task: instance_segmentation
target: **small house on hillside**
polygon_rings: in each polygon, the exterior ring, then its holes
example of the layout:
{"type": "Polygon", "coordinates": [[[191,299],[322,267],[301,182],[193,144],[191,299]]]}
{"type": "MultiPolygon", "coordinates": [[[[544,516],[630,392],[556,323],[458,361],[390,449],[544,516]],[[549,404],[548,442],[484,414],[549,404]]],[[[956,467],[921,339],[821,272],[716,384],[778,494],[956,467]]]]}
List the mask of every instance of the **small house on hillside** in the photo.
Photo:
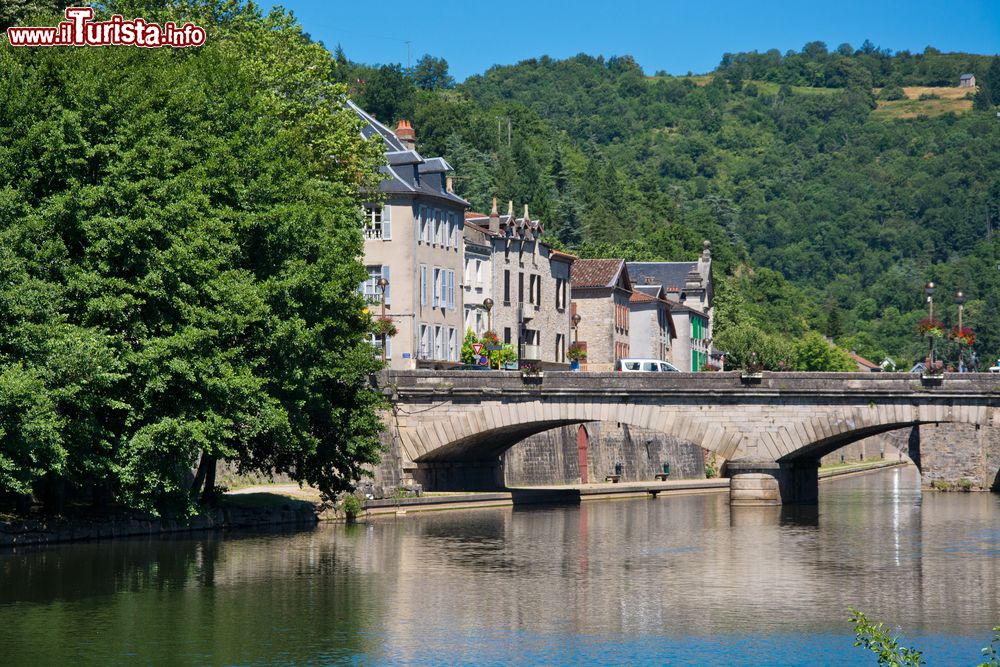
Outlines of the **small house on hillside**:
{"type": "Polygon", "coordinates": [[[854,351],[852,350],[849,354],[852,359],[857,365],[857,370],[860,372],[882,372],[883,367],[859,355],[854,351]]]}
{"type": "Polygon", "coordinates": [[[976,88],[976,79],[974,74],[970,73],[961,74],[959,87],[966,88],[976,88]]]}

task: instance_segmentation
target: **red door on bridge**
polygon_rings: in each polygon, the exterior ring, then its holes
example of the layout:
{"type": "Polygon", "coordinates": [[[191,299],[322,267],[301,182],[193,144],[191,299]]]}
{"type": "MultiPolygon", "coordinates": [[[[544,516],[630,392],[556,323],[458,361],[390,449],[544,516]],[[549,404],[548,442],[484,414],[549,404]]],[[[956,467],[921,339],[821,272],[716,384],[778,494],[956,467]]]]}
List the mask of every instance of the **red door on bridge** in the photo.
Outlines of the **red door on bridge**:
{"type": "Polygon", "coordinates": [[[581,424],[578,429],[577,439],[578,459],[581,483],[585,484],[589,482],[588,459],[588,435],[585,427],[581,424]]]}

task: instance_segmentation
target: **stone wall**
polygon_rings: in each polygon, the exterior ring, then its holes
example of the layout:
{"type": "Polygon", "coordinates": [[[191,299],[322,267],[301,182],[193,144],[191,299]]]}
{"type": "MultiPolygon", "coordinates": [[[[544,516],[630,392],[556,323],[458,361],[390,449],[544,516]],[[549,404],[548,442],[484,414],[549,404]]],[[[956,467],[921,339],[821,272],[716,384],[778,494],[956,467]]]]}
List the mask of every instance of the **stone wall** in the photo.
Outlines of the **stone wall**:
{"type": "MultiPolygon", "coordinates": [[[[622,481],[652,480],[665,461],[670,464],[671,479],[691,479],[704,478],[704,450],[695,444],[659,433],[612,422],[590,422],[584,425],[588,433],[588,469],[590,482],[603,482],[606,475],[614,473],[616,461],[622,463],[622,481]]],[[[577,443],[578,426],[570,426],[544,432],[522,441],[507,451],[503,457],[505,479],[507,486],[580,483],[577,443]]]]}
{"type": "Polygon", "coordinates": [[[823,458],[822,465],[844,462],[879,460],[883,451],[885,460],[911,459],[921,470],[922,486],[928,488],[933,486],[956,487],[970,483],[972,488],[989,489],[997,487],[1000,468],[1000,425],[988,426],[941,423],[900,429],[861,440],[823,458]]]}

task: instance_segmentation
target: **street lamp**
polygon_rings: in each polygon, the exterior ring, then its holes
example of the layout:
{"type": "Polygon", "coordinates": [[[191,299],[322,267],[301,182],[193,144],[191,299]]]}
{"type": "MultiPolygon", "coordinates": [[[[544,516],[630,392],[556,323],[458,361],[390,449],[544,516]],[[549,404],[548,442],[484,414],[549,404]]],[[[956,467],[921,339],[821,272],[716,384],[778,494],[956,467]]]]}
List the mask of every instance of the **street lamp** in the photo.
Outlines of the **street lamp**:
{"type": "Polygon", "coordinates": [[[960,290],[954,294],[954,301],[958,308],[958,372],[963,372],[962,357],[962,326],[964,303],[966,298],[963,292],[960,290]]]}
{"type": "Polygon", "coordinates": [[[574,314],[572,318],[573,327],[574,331],[574,343],[578,343],[578,326],[582,318],[579,314],[574,314]]]}
{"type": "MultiPolygon", "coordinates": [[[[936,285],[931,281],[926,284],[925,289],[929,311],[929,322],[933,322],[933,296],[936,285]]],[[[934,351],[933,347],[934,337],[929,335],[929,361],[932,368],[934,364],[934,351]]]]}
{"type": "Polygon", "coordinates": [[[488,297],[483,301],[483,305],[487,312],[488,320],[488,331],[492,331],[492,325],[491,312],[494,305],[493,299],[488,297]]]}
{"type": "MultiPolygon", "coordinates": [[[[381,291],[381,319],[384,320],[385,316],[385,293],[388,286],[389,282],[384,276],[380,276],[376,282],[376,284],[381,291]]],[[[383,366],[385,364],[387,359],[386,350],[386,334],[383,326],[381,336],[381,354],[383,366]]]]}

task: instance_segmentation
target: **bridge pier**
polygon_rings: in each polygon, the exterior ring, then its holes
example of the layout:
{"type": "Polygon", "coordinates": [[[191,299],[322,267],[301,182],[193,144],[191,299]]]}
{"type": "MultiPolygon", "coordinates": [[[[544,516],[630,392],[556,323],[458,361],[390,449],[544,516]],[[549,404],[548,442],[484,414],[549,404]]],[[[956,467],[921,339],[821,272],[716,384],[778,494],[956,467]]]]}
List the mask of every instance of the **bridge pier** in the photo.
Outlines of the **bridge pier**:
{"type": "Polygon", "coordinates": [[[442,462],[418,462],[412,472],[414,480],[420,484],[425,491],[492,491],[504,488],[504,478],[501,460],[498,456],[495,460],[442,462]]]}
{"type": "Polygon", "coordinates": [[[775,506],[785,504],[815,504],[818,500],[818,472],[819,462],[815,459],[785,462],[745,459],[738,459],[727,462],[727,476],[731,479],[730,494],[730,505],[735,506],[775,506]]]}

